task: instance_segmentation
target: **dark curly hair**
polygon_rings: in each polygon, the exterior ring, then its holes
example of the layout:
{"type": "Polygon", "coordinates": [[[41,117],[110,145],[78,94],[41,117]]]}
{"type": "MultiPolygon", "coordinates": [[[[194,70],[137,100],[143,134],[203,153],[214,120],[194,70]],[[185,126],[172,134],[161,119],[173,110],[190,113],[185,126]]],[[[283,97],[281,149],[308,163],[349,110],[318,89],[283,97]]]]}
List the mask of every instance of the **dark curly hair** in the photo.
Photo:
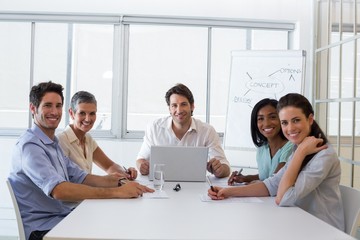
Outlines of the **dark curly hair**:
{"type": "MultiPolygon", "coordinates": [[[[250,122],[251,128],[251,134],[253,143],[258,147],[262,146],[268,142],[267,138],[262,134],[261,134],[259,129],[257,125],[257,121],[258,113],[262,108],[269,105],[270,106],[274,107],[275,111],[277,108],[278,100],[274,99],[265,98],[265,99],[260,100],[254,107],[251,113],[251,118],[250,122]]],[[[283,133],[281,129],[279,132],[280,137],[285,140],[286,138],[283,133]]]]}
{"type": "Polygon", "coordinates": [[[44,82],[37,84],[39,85],[34,85],[31,89],[29,96],[29,101],[37,108],[38,108],[45,94],[49,92],[54,92],[60,95],[62,100],[62,105],[64,101],[63,90],[63,88],[61,84],[54,83],[50,81],[48,82],[44,82]]]}

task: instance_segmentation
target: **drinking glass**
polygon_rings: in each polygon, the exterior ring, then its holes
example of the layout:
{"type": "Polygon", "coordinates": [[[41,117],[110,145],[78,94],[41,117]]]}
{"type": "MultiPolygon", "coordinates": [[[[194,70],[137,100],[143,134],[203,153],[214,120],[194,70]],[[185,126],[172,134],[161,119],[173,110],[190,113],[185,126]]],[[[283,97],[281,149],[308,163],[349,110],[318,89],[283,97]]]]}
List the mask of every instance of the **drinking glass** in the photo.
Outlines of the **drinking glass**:
{"type": "Polygon", "coordinates": [[[164,185],[164,170],[165,164],[154,164],[154,181],[153,179],[154,188],[157,190],[162,190],[164,185]]]}

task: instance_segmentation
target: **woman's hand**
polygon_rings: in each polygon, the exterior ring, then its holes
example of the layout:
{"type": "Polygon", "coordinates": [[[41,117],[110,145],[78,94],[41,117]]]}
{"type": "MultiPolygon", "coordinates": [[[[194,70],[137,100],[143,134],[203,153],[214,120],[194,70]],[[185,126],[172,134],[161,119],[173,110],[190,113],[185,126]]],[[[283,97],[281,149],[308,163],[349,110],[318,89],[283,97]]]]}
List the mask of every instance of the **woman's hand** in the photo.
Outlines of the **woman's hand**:
{"type": "Polygon", "coordinates": [[[210,189],[208,189],[208,195],[211,199],[216,200],[222,200],[231,196],[231,190],[233,190],[236,188],[225,188],[214,186],[213,187],[213,191],[210,187],[210,189]]]}
{"type": "Polygon", "coordinates": [[[316,153],[322,150],[327,148],[327,145],[323,145],[323,139],[321,138],[317,138],[313,136],[309,136],[305,138],[304,139],[298,146],[297,151],[301,152],[304,156],[310,155],[311,154],[316,153]]]}
{"type": "Polygon", "coordinates": [[[237,171],[234,171],[231,175],[228,180],[228,185],[232,186],[233,185],[236,183],[240,183],[247,182],[246,180],[246,176],[243,175],[237,171]]]}

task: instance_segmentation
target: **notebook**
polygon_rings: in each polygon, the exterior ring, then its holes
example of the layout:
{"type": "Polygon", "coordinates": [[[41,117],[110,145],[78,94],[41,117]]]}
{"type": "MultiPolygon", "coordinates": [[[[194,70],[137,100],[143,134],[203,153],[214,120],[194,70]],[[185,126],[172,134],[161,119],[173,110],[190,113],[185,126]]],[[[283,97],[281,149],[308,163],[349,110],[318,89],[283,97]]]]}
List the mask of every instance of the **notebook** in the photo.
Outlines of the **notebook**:
{"type": "Polygon", "coordinates": [[[149,177],[150,180],[153,180],[153,170],[154,164],[159,163],[165,164],[164,177],[165,181],[186,181],[197,182],[206,181],[206,169],[208,157],[208,147],[178,146],[151,146],[149,177]]]}

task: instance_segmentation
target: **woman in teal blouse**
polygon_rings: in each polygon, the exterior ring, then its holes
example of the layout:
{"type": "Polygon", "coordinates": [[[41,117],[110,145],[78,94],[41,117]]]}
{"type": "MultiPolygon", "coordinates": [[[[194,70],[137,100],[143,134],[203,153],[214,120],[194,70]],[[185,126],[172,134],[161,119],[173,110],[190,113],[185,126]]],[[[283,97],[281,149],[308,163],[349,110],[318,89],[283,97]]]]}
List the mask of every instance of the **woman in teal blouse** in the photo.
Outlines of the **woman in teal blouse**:
{"type": "Polygon", "coordinates": [[[229,185],[233,185],[235,182],[242,183],[249,183],[256,180],[263,180],[271,176],[284,166],[291,152],[293,144],[286,139],[282,132],[280,122],[276,108],[278,101],[274,99],[265,98],[258,102],[254,107],[251,114],[251,133],[253,142],[257,148],[256,160],[258,167],[258,174],[254,175],[245,175],[239,174],[236,170],[229,179],[229,185]]]}

